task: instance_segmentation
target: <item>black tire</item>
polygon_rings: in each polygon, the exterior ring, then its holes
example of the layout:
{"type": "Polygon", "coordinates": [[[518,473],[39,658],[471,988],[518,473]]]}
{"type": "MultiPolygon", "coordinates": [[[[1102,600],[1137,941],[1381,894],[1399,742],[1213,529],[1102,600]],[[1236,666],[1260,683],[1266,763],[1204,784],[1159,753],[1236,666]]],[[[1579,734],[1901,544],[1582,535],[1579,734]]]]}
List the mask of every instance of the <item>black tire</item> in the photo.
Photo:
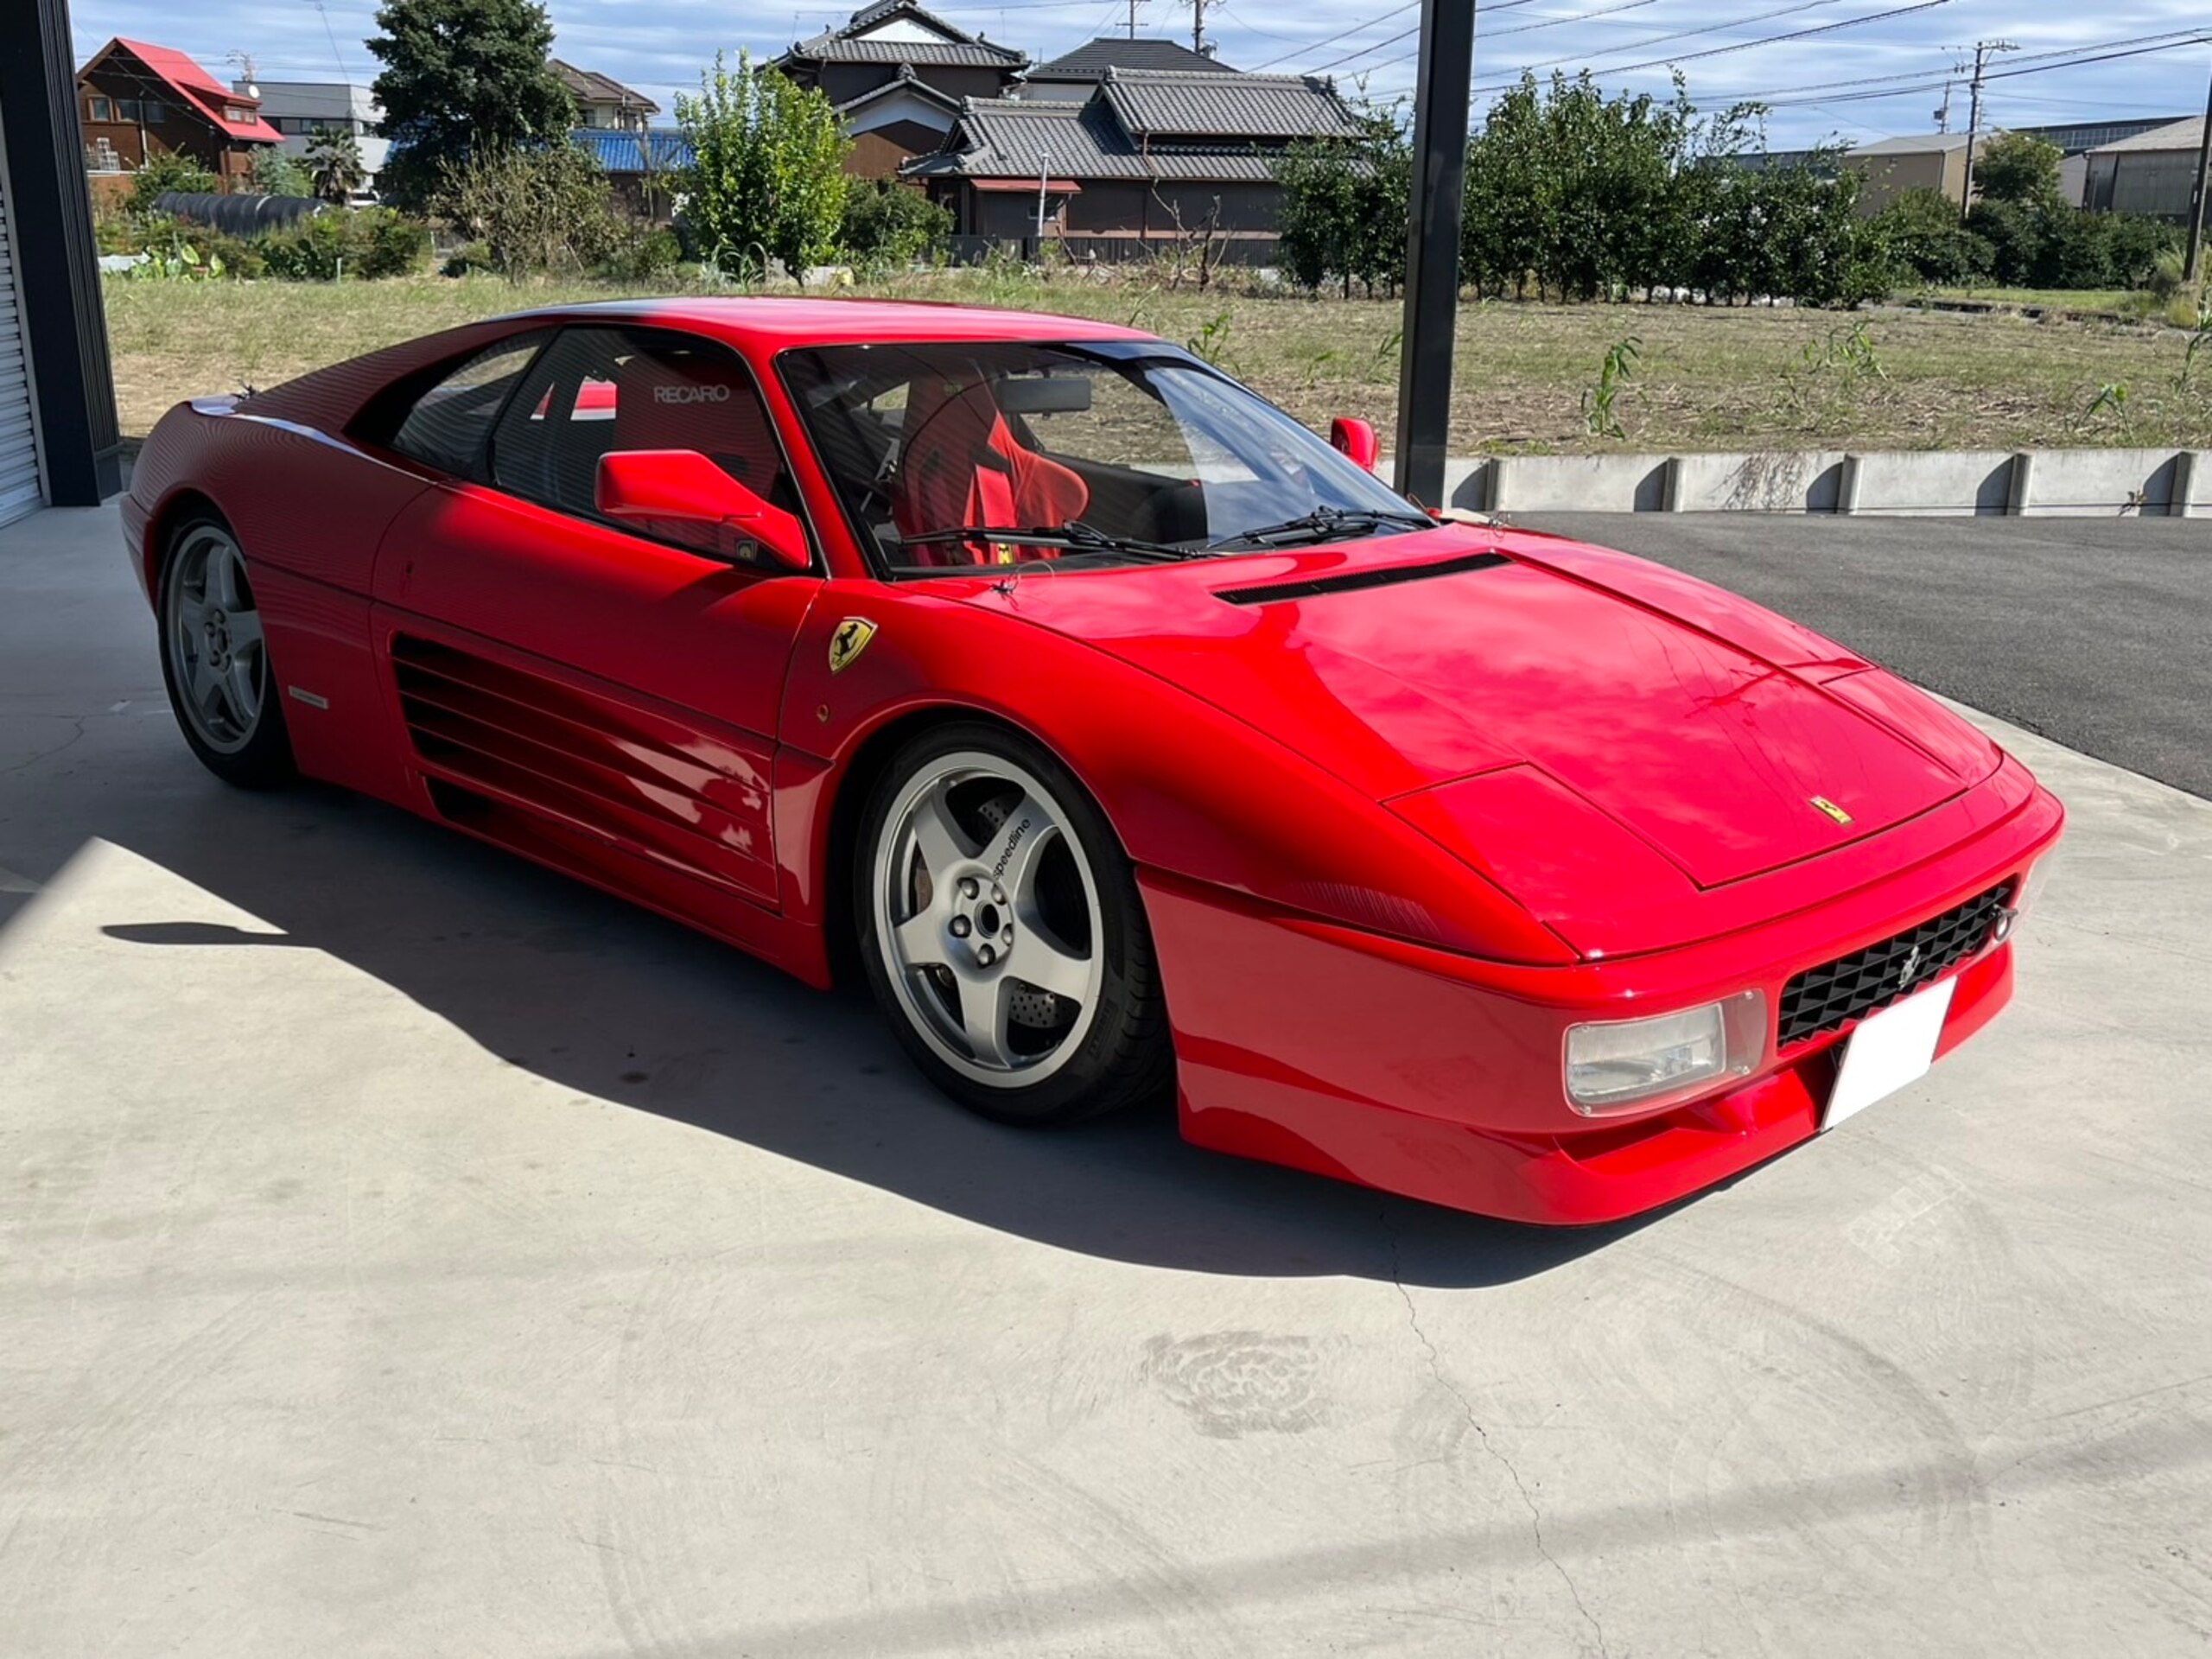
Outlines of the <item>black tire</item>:
{"type": "Polygon", "coordinates": [[[278,787],[296,779],[297,773],[265,638],[251,650],[247,677],[259,687],[251,721],[237,718],[227,702],[221,716],[196,715],[189,677],[195,667],[179,636],[179,607],[193,599],[186,585],[200,579],[210,537],[219,540],[235,560],[235,582],[258,630],[259,613],[254,609],[242,550],[231,527],[211,512],[186,518],[171,529],[162,549],[157,620],[162,667],[174,715],[188,744],[203,766],[226,782],[240,788],[259,790],[278,787]]]}
{"type": "MultiPolygon", "coordinates": [[[[931,728],[904,746],[880,776],[866,805],[854,861],[854,907],[860,956],[878,1005],[915,1065],[938,1089],[967,1109],[994,1121],[1026,1127],[1055,1126],[1172,1097],[1174,1061],[1154,950],[1131,867],[1106,818],[1072,774],[1040,745],[1001,726],[978,721],[961,721],[931,728]],[[1063,852],[1085,860],[1096,900],[1097,932],[1085,957],[1096,959],[1097,984],[1094,1007],[1079,1032],[1050,1052],[1051,1071],[1031,1082],[1014,1073],[997,1081],[982,1081],[939,1048],[944,1033],[931,1034],[925,982],[910,1006],[894,985],[896,942],[887,950],[879,920],[878,870],[898,862],[885,837],[905,831],[891,822],[903,798],[950,761],[989,756],[1043,785],[1056,813],[1063,852]]],[[[1046,866],[1039,879],[1052,883],[1056,852],[1033,850],[1030,862],[1046,866]]],[[[1034,997],[1027,982],[1014,975],[1011,986],[1016,999],[1034,997]]],[[[987,777],[962,789],[988,789],[994,780],[987,777]]],[[[1007,938],[1014,938],[1014,911],[1008,907],[1007,938]]],[[[1064,894],[1071,890],[1064,870],[1056,884],[1064,894]]],[[[926,968],[921,974],[950,974],[950,969],[926,968]]],[[[1022,966],[1010,948],[1007,966],[1022,966]]]]}

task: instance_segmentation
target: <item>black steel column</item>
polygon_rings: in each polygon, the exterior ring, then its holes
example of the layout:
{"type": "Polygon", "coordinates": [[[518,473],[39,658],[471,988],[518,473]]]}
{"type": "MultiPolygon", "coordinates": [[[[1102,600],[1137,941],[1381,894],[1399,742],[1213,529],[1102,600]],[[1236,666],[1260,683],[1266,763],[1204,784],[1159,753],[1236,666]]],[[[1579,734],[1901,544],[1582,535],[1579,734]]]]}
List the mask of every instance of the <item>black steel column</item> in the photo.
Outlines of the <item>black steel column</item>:
{"type": "Polygon", "coordinates": [[[1476,0],[1421,0],[1398,418],[1395,447],[1395,487],[1431,507],[1443,505],[1459,264],[1476,0]]]}
{"type": "Polygon", "coordinates": [[[10,232],[50,500],[60,505],[92,505],[120,489],[120,438],[75,93],[75,69],[67,0],[0,0],[0,137],[3,137],[10,188],[10,232]]]}

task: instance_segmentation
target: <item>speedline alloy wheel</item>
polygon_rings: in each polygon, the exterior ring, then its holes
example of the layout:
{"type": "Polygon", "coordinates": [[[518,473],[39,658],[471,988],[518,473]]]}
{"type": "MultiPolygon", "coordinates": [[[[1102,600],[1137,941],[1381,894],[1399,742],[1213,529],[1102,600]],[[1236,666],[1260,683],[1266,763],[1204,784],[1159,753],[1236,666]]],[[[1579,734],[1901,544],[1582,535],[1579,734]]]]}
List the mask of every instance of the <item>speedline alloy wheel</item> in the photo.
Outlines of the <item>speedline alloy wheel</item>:
{"type": "Polygon", "coordinates": [[[909,1053],[939,1087],[970,1109],[1001,1121],[1032,1124],[1067,1122],[1166,1093],[1173,1063],[1152,948],[1132,873],[1104,819],[1071,775],[1038,745],[992,725],[964,721],[925,733],[893,759],[870,800],[855,869],[861,953],[875,994],[909,1053]]]}
{"type": "Polygon", "coordinates": [[[276,705],[265,637],[248,580],[244,553],[229,529],[213,517],[189,520],[173,532],[162,569],[160,651],[172,707],[187,741],[202,763],[225,780],[243,787],[267,787],[293,776],[292,759],[281,712],[276,705]]]}

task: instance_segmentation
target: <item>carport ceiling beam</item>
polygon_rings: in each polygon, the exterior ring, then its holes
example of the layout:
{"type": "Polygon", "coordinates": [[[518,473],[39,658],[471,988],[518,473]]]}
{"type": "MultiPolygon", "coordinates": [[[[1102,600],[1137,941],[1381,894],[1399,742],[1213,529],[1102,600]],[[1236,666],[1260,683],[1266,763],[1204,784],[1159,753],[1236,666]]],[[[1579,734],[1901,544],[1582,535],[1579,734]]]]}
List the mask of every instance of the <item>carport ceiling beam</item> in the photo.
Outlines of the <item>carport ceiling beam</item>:
{"type": "Polygon", "coordinates": [[[1400,387],[1395,453],[1395,487],[1428,506],[1442,505],[1449,428],[1476,0],[1421,0],[1400,387]]]}

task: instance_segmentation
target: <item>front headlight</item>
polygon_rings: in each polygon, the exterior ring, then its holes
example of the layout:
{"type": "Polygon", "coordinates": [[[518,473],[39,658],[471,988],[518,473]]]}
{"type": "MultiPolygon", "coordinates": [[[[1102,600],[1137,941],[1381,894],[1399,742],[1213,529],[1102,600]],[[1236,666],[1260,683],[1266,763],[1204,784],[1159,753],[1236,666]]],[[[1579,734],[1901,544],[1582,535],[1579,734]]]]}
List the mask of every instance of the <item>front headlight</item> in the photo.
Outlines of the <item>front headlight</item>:
{"type": "Polygon", "coordinates": [[[1582,1023],[1568,1027],[1565,1052],[1566,1092],[1575,1110],[1593,1116],[1655,1109],[1710,1091],[1715,1084],[1749,1075],[1764,1058],[1767,1027],[1766,1001],[1762,992],[1752,990],[1690,1009],[1630,1020],[1582,1023]]]}

